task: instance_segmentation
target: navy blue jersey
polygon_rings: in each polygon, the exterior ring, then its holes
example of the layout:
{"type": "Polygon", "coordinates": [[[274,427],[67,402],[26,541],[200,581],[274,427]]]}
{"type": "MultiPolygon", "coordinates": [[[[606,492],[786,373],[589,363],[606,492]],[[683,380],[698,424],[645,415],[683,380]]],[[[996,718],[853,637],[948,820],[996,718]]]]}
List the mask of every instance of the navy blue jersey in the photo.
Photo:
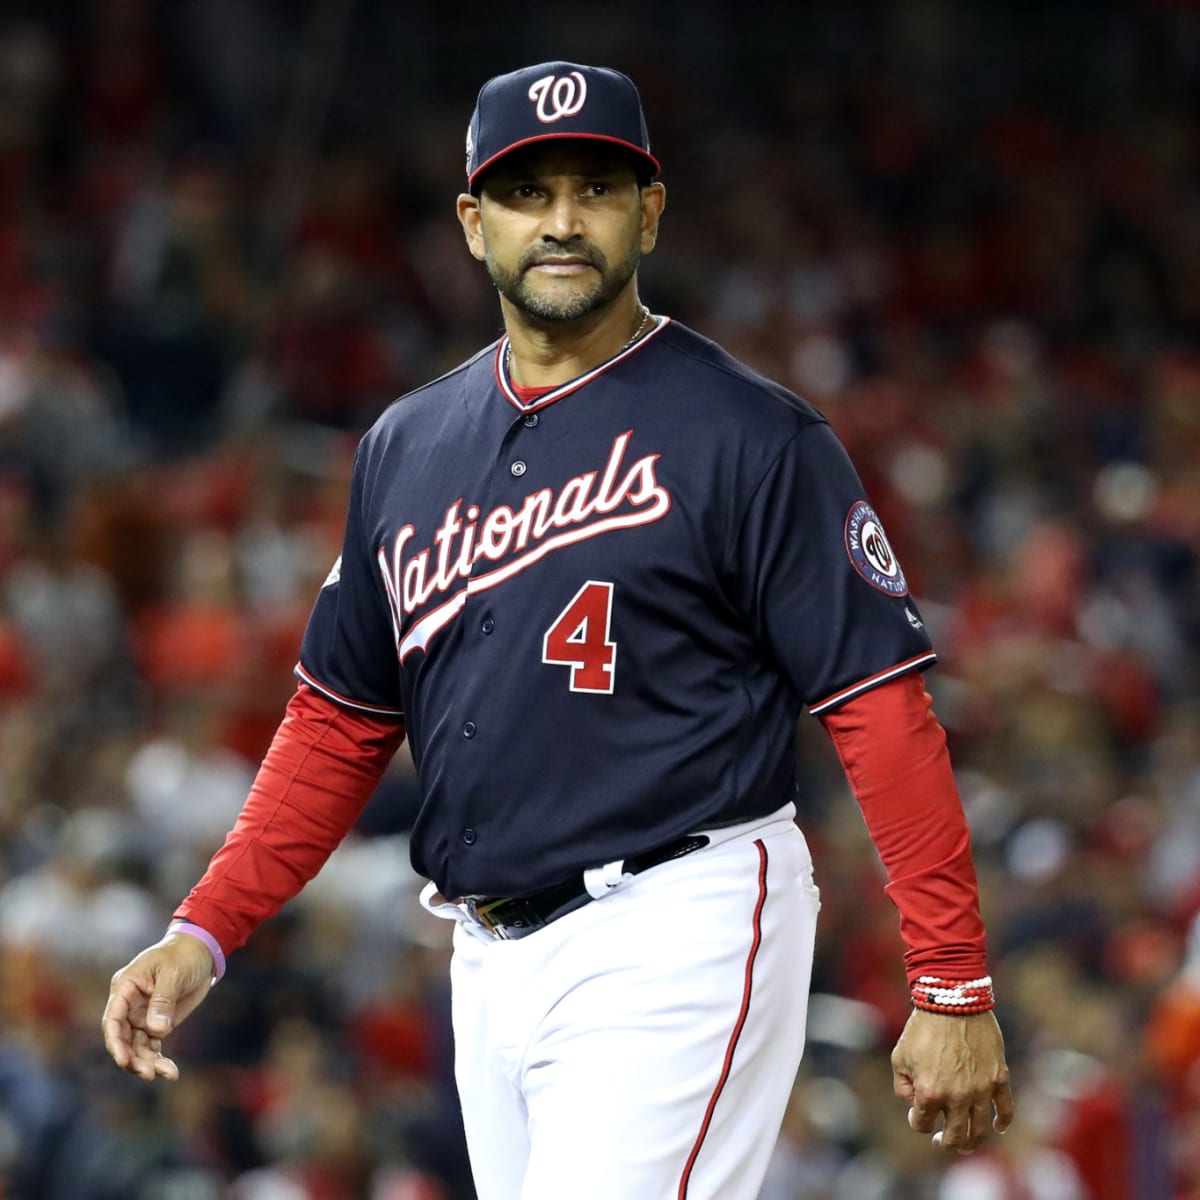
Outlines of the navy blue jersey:
{"type": "Polygon", "coordinates": [[[527,895],[584,868],[625,857],[692,830],[767,815],[794,797],[793,726],[804,705],[819,713],[895,675],[930,664],[935,658],[897,560],[842,446],[817,410],[680,324],[662,319],[652,332],[596,369],[524,405],[506,380],[503,338],[454,371],[392,404],[363,440],[356,455],[343,553],[312,611],[297,670],[301,679],[344,705],[404,718],[424,797],[411,841],[414,867],[447,894],[527,895]]]}

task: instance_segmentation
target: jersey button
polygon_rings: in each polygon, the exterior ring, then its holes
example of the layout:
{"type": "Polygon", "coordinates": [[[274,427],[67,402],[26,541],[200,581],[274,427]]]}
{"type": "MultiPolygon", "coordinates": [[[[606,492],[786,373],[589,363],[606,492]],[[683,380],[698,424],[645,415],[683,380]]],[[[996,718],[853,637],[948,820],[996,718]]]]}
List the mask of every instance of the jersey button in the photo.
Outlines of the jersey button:
{"type": "Polygon", "coordinates": [[[535,413],[527,414],[523,419],[523,423],[526,428],[535,428],[539,423],[539,416],[535,413]]]}
{"type": "Polygon", "coordinates": [[[511,474],[515,477],[521,477],[526,473],[527,467],[525,461],[517,460],[512,463],[510,467],[511,474]]]}
{"type": "Polygon", "coordinates": [[[467,827],[462,830],[461,835],[462,841],[467,845],[473,845],[477,839],[477,831],[471,827],[467,827]]]}
{"type": "Polygon", "coordinates": [[[477,727],[474,722],[468,721],[462,726],[462,734],[464,738],[471,739],[477,734],[477,727]]]}
{"type": "Polygon", "coordinates": [[[493,633],[495,626],[494,620],[488,616],[481,624],[481,631],[484,636],[489,635],[493,633]]]}

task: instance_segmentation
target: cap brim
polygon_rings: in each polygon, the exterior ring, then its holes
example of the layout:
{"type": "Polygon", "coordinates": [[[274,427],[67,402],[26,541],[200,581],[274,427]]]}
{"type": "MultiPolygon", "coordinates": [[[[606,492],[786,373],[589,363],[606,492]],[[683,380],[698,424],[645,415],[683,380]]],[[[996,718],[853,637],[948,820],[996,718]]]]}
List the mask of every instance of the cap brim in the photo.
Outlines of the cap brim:
{"type": "Polygon", "coordinates": [[[468,187],[474,187],[482,174],[507,156],[527,146],[553,140],[596,141],[618,146],[632,154],[651,167],[653,176],[662,171],[659,161],[641,147],[625,140],[606,135],[575,132],[556,132],[537,135],[516,142],[495,154],[478,166],[468,177],[468,187]]]}

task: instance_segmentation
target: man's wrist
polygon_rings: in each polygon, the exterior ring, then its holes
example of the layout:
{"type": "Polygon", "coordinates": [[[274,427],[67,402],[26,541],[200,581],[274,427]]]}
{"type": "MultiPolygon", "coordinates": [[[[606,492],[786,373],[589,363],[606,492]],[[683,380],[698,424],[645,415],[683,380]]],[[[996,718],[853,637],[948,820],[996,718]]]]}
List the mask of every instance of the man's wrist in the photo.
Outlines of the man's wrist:
{"type": "Polygon", "coordinates": [[[989,1011],[996,1006],[991,977],[985,976],[967,980],[955,980],[932,975],[921,975],[912,983],[912,1000],[914,1007],[926,1011],[950,1015],[967,1015],[989,1011]]]}
{"type": "Polygon", "coordinates": [[[199,940],[211,953],[213,964],[213,983],[219,981],[226,972],[226,961],[224,953],[216,938],[207,930],[200,926],[183,919],[174,919],[168,927],[167,933],[184,933],[199,940]]]}

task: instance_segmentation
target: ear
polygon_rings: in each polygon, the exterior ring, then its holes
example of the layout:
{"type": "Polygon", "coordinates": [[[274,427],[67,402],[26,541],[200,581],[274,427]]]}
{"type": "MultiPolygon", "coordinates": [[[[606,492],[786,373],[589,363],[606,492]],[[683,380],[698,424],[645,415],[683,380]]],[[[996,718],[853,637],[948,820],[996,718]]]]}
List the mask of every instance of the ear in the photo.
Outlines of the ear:
{"type": "Polygon", "coordinates": [[[479,261],[484,261],[486,257],[486,247],[483,232],[479,197],[464,192],[457,197],[457,215],[463,230],[469,252],[479,261]]]}
{"type": "Polygon", "coordinates": [[[665,206],[666,195],[665,186],[659,182],[654,182],[641,189],[641,253],[646,254],[653,250],[656,243],[659,225],[665,206]]]}

